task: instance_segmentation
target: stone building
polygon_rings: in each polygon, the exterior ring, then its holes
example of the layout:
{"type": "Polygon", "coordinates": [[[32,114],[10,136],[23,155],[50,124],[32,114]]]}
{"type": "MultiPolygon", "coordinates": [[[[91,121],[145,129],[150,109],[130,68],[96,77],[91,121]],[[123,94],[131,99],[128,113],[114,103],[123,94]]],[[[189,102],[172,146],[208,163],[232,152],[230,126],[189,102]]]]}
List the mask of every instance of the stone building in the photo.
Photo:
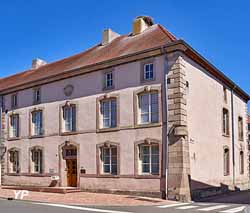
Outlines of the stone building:
{"type": "Polygon", "coordinates": [[[76,187],[87,191],[114,192],[160,196],[178,200],[189,200],[203,190],[221,187],[247,189],[249,181],[246,162],[247,158],[247,103],[249,96],[238,86],[210,63],[183,40],[179,40],[159,24],[153,24],[149,17],[138,17],[133,22],[132,32],[126,35],[120,35],[109,29],[105,30],[100,43],[82,53],[51,63],[38,59],[33,60],[31,69],[0,80],[0,91],[2,106],[2,125],[1,136],[7,149],[3,163],[4,172],[2,178],[3,184],[15,186],[64,187],[76,187]]]}

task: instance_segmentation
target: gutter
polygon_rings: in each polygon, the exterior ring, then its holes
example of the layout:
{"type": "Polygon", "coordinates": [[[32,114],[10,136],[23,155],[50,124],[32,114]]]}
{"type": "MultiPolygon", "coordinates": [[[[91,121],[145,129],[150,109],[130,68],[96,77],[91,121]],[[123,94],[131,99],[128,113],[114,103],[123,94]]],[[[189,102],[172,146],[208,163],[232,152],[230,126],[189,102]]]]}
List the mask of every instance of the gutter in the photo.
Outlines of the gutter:
{"type": "Polygon", "coordinates": [[[162,113],[163,119],[162,138],[163,141],[162,146],[162,151],[163,149],[162,156],[163,160],[162,167],[163,167],[162,171],[162,175],[163,179],[165,178],[164,186],[164,190],[162,192],[162,197],[163,199],[167,199],[168,197],[168,169],[169,163],[168,152],[169,146],[168,131],[169,133],[168,126],[168,88],[167,84],[168,72],[169,69],[167,53],[165,47],[166,46],[162,46],[161,51],[164,56],[164,78],[162,94],[163,99],[162,104],[162,113]]]}
{"type": "Polygon", "coordinates": [[[234,90],[236,87],[236,85],[234,85],[234,86],[231,90],[231,114],[232,130],[232,153],[233,169],[233,183],[234,189],[236,185],[235,180],[235,139],[234,128],[235,124],[234,115],[234,90]]]}

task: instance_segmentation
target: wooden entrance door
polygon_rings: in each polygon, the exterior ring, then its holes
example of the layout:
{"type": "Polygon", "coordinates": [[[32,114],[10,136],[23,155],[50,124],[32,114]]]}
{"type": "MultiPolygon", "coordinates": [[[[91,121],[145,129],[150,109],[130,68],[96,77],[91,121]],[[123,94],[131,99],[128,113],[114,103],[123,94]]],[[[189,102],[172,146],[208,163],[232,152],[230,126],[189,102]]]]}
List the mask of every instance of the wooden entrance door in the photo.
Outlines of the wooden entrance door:
{"type": "Polygon", "coordinates": [[[77,160],[75,159],[68,159],[66,160],[67,168],[67,185],[70,187],[77,187],[77,160]]]}

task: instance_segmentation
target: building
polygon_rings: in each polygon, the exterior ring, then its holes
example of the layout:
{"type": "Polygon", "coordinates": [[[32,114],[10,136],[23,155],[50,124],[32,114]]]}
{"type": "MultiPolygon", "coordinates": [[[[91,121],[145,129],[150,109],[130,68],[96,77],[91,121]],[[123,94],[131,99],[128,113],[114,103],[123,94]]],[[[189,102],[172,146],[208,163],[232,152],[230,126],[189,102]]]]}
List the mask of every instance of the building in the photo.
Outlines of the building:
{"type": "Polygon", "coordinates": [[[183,40],[179,40],[159,24],[153,24],[149,17],[139,17],[134,20],[132,33],[120,35],[107,28],[103,33],[102,42],[82,53],[51,63],[38,59],[33,60],[32,69],[0,80],[0,94],[2,98],[2,135],[7,151],[4,157],[2,181],[4,185],[33,186],[45,187],[49,186],[76,187],[90,191],[130,193],[134,194],[138,193],[164,197],[166,193],[169,198],[179,200],[190,200],[190,196],[212,187],[221,187],[247,189],[249,181],[246,162],[247,158],[247,102],[250,96],[187,44],[183,40]]]}

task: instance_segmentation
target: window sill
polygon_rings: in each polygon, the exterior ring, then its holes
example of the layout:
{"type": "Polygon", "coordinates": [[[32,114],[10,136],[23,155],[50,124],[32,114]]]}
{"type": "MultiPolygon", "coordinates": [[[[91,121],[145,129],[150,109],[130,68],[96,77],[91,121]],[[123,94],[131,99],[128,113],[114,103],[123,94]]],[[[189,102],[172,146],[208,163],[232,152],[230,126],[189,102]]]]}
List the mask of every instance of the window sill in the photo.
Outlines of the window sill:
{"type": "Polygon", "coordinates": [[[114,90],[115,89],[114,86],[110,86],[112,87],[103,87],[103,91],[114,90]]]}
{"type": "Polygon", "coordinates": [[[118,175],[104,174],[100,174],[96,176],[98,177],[96,178],[120,178],[120,176],[118,175]]]}
{"type": "Polygon", "coordinates": [[[13,141],[20,140],[22,138],[18,137],[11,137],[6,139],[9,141],[13,141]]]}
{"type": "Polygon", "coordinates": [[[145,78],[141,79],[141,82],[142,84],[150,82],[155,81],[155,77],[151,79],[143,79],[145,78]]]}
{"type": "Polygon", "coordinates": [[[60,136],[62,136],[75,135],[79,133],[77,131],[73,131],[71,132],[62,132],[61,131],[60,136]]]}
{"type": "Polygon", "coordinates": [[[97,129],[97,133],[108,132],[118,131],[121,129],[119,127],[116,127],[112,128],[107,128],[97,129]]]}
{"type": "Polygon", "coordinates": [[[46,136],[43,135],[33,135],[29,136],[29,139],[44,138],[46,136]]]}
{"type": "Polygon", "coordinates": [[[223,132],[222,136],[225,137],[229,138],[231,136],[227,134],[225,134],[223,132]]]}
{"type": "Polygon", "coordinates": [[[135,128],[144,128],[157,127],[162,126],[162,123],[150,123],[146,124],[137,124],[136,123],[135,128]]]}
{"type": "Polygon", "coordinates": [[[138,179],[160,179],[160,175],[145,174],[140,174],[142,175],[136,175],[135,178],[138,179]]]}
{"type": "Polygon", "coordinates": [[[244,142],[244,139],[238,139],[239,141],[244,142]]]}
{"type": "Polygon", "coordinates": [[[7,176],[20,176],[20,173],[6,173],[7,176]]]}

